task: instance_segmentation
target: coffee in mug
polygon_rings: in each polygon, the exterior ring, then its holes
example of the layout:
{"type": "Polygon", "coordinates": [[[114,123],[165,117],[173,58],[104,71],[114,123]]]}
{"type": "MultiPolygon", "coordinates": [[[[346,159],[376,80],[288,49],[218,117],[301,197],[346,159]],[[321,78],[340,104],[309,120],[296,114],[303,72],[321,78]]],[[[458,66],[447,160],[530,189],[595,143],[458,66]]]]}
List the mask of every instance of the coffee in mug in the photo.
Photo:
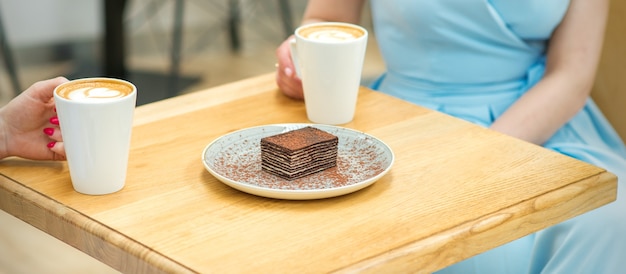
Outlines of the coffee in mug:
{"type": "Polygon", "coordinates": [[[329,124],[344,124],[353,120],[355,112],[368,36],[366,29],[357,25],[338,22],[324,22],[305,25],[295,30],[295,38],[291,42],[291,54],[297,75],[302,79],[305,105],[308,119],[314,123],[329,124]]]}
{"type": "Polygon", "coordinates": [[[116,192],[123,188],[125,184],[129,153],[134,110],[136,103],[137,89],[132,83],[122,80],[110,78],[85,78],[67,82],[58,86],[53,93],[63,139],[72,186],[78,192],[91,195],[101,195],[116,192]]]}
{"type": "Polygon", "coordinates": [[[353,27],[348,25],[338,24],[325,24],[321,25],[314,25],[306,26],[298,30],[299,35],[307,39],[316,40],[322,42],[338,42],[354,40],[361,37],[366,34],[362,29],[353,27]]]}
{"type": "Polygon", "coordinates": [[[125,82],[103,78],[96,80],[82,81],[70,82],[70,84],[64,85],[56,91],[59,96],[68,100],[77,101],[89,101],[110,100],[127,96],[133,92],[134,87],[125,82]]]}

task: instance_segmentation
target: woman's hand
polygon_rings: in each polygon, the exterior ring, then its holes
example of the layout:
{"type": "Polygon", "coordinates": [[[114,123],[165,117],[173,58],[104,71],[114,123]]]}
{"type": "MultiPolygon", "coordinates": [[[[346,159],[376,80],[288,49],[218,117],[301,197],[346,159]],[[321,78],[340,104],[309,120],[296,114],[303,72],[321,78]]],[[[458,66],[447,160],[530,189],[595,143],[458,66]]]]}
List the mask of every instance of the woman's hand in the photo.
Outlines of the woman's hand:
{"type": "Polygon", "coordinates": [[[294,64],[291,57],[291,52],[290,41],[295,37],[292,35],[279,46],[276,51],[276,56],[278,60],[276,78],[276,82],[280,90],[287,96],[296,99],[304,99],[302,83],[301,79],[297,76],[294,64]]]}
{"type": "MultiPolygon", "coordinates": [[[[336,22],[344,22],[358,24],[365,0],[343,0],[339,1],[333,0],[309,0],[303,16],[302,25],[304,25],[315,22],[331,21],[336,22]]],[[[292,35],[277,48],[276,53],[278,61],[277,65],[276,82],[281,91],[287,96],[296,99],[304,99],[303,89],[301,80],[296,74],[295,68],[291,56],[291,52],[290,41],[295,37],[292,35]]]]}
{"type": "Polygon", "coordinates": [[[65,160],[65,153],[62,141],[61,133],[56,115],[55,106],[53,98],[53,94],[54,88],[68,80],[63,77],[58,77],[53,79],[37,82],[0,109],[0,159],[10,156],[16,156],[29,159],[38,160],[65,160]]]}

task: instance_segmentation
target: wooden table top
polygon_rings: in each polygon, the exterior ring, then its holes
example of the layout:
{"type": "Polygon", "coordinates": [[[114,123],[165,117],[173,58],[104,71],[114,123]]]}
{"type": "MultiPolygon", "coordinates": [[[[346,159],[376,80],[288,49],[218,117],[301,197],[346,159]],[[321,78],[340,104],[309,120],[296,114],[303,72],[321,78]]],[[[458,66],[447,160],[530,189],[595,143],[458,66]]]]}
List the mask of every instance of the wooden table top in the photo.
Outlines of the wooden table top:
{"type": "Polygon", "coordinates": [[[73,191],[65,162],[38,162],[12,158],[0,161],[0,208],[123,272],[314,272],[378,272],[382,270],[422,272],[433,271],[606,204],[614,200],[617,192],[616,177],[603,169],[440,113],[425,109],[365,88],[361,89],[354,121],[341,126],[365,132],[385,142],[395,152],[395,162],[389,173],[367,188],[336,198],[298,201],[266,198],[241,192],[221,183],[204,168],[201,157],[204,147],[218,137],[242,128],[279,123],[307,123],[303,102],[286,99],[275,86],[273,73],[142,106],[136,109],[126,187],[118,193],[100,196],[88,196],[73,191]]]}

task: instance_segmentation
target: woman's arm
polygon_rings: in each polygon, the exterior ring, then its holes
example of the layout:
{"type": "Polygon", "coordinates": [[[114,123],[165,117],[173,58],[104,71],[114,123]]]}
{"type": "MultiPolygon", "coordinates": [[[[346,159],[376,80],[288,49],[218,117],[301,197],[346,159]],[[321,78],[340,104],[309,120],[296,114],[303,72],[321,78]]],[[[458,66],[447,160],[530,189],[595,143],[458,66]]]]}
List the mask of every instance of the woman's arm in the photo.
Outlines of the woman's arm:
{"type": "Polygon", "coordinates": [[[359,23],[362,10],[364,4],[364,0],[310,0],[304,13],[302,24],[305,24],[313,22],[325,21],[342,22],[357,24],[359,23]]]}
{"type": "MultiPolygon", "coordinates": [[[[322,21],[345,22],[358,24],[364,3],[364,0],[310,0],[307,5],[306,9],[303,16],[302,25],[322,21]]],[[[288,96],[297,99],[303,99],[302,81],[295,75],[295,71],[293,63],[291,59],[289,42],[292,38],[291,36],[276,49],[276,55],[278,60],[277,65],[276,82],[281,91],[288,96]]]]}
{"type": "Polygon", "coordinates": [[[608,0],[572,0],[564,18],[553,34],[548,48],[546,69],[544,77],[515,103],[492,124],[491,128],[504,133],[536,144],[543,144],[561,127],[575,115],[584,105],[590,93],[594,82],[597,65],[600,58],[608,10],[608,0]]]}

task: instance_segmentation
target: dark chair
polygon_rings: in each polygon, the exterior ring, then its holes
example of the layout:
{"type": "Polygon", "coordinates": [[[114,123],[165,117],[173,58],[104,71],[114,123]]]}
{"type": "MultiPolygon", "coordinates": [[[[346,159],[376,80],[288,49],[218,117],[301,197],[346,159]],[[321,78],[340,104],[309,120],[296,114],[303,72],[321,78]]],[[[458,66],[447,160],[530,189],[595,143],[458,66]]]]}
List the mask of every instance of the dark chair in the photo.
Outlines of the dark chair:
{"type": "MultiPolygon", "coordinates": [[[[176,0],[174,10],[174,14],[173,37],[171,54],[170,59],[170,77],[167,97],[172,97],[178,94],[178,79],[179,79],[182,34],[182,24],[184,0],[176,0]]],[[[240,5],[239,0],[228,0],[228,29],[232,51],[239,51],[241,44],[241,40],[239,32],[240,16],[240,5]]],[[[286,37],[292,34],[293,30],[293,25],[290,8],[288,0],[278,0],[278,5],[282,21],[283,30],[285,33],[286,37]]]]}
{"type": "MultiPolygon", "coordinates": [[[[124,42],[123,16],[127,0],[106,0],[105,3],[105,46],[104,57],[105,67],[104,71],[107,76],[126,78],[124,42]]],[[[180,76],[180,64],[183,35],[184,0],[175,0],[173,12],[172,41],[170,55],[170,64],[168,85],[166,97],[171,97],[176,96],[178,92],[178,83],[180,76]]],[[[239,30],[240,24],[240,5],[239,0],[228,0],[228,29],[231,47],[232,50],[236,51],[240,49],[241,41],[239,30]]],[[[283,27],[286,37],[290,35],[293,31],[293,24],[290,7],[288,0],[277,0],[283,27]]]]}

